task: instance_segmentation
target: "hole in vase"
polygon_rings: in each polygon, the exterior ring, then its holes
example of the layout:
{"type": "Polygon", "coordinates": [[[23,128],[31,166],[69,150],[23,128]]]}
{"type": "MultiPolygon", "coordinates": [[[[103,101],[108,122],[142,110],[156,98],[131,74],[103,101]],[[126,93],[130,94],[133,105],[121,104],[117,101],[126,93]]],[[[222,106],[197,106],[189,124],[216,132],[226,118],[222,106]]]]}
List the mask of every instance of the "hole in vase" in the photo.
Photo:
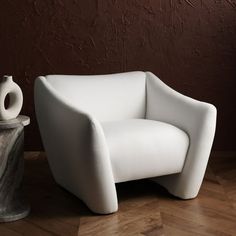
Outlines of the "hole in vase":
{"type": "Polygon", "coordinates": [[[5,98],[4,102],[4,106],[6,110],[9,108],[10,104],[10,93],[8,93],[5,98]]]}

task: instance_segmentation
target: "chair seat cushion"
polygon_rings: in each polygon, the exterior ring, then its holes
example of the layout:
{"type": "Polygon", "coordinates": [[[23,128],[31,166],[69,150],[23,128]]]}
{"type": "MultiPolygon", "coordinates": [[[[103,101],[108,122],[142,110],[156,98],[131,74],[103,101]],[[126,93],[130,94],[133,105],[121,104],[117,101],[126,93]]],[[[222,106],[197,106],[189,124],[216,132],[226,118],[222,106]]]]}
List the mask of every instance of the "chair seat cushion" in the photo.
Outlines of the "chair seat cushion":
{"type": "Polygon", "coordinates": [[[111,163],[115,182],[121,182],[138,179],[147,178],[171,174],[177,173],[181,172],[183,167],[189,144],[189,137],[184,131],[172,125],[162,122],[152,120],[140,119],[130,119],[128,120],[103,122],[102,125],[110,154],[111,163]]]}

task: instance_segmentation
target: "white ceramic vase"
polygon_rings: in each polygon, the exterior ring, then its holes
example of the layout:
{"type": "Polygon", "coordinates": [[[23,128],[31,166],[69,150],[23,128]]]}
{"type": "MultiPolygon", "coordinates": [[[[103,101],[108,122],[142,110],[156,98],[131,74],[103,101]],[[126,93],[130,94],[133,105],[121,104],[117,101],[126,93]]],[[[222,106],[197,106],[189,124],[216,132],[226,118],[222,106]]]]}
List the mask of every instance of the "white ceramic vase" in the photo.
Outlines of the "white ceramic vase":
{"type": "Polygon", "coordinates": [[[4,76],[0,82],[0,120],[4,121],[16,118],[19,114],[21,110],[23,103],[23,95],[21,90],[19,86],[13,81],[12,76],[4,76]],[[10,98],[9,105],[6,109],[5,104],[5,100],[7,95],[9,95],[10,98]]]}

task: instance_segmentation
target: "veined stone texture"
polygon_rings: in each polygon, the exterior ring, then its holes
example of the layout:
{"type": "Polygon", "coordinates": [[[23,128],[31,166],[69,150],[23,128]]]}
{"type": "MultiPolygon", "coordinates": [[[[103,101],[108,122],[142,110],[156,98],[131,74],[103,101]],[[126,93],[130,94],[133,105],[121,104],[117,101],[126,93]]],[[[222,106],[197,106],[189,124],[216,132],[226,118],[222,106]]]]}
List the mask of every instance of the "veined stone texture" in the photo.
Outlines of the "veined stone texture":
{"type": "Polygon", "coordinates": [[[24,168],[24,161],[23,157],[24,145],[24,128],[22,124],[19,124],[16,128],[0,130],[0,222],[5,222],[20,219],[28,215],[30,209],[28,204],[24,202],[21,189],[21,185],[23,176],[24,168]]]}

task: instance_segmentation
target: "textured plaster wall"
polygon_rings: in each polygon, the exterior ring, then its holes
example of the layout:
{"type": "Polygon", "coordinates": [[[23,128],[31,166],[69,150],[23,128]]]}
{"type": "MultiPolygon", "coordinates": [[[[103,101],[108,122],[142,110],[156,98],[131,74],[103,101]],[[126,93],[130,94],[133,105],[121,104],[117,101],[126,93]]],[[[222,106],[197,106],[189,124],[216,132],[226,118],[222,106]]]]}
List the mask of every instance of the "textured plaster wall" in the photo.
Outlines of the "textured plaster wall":
{"type": "Polygon", "coordinates": [[[218,150],[236,150],[235,136],[236,130],[236,10],[236,0],[114,0],[3,0],[0,6],[0,75],[12,73],[24,92],[24,104],[23,113],[29,115],[32,119],[32,125],[26,128],[26,146],[28,150],[41,148],[38,130],[34,115],[33,94],[33,85],[35,76],[54,73],[73,74],[92,74],[109,73],[136,70],[151,71],[158,75],[163,81],[186,95],[215,104],[218,109],[218,126],[214,148],[218,150]]]}

